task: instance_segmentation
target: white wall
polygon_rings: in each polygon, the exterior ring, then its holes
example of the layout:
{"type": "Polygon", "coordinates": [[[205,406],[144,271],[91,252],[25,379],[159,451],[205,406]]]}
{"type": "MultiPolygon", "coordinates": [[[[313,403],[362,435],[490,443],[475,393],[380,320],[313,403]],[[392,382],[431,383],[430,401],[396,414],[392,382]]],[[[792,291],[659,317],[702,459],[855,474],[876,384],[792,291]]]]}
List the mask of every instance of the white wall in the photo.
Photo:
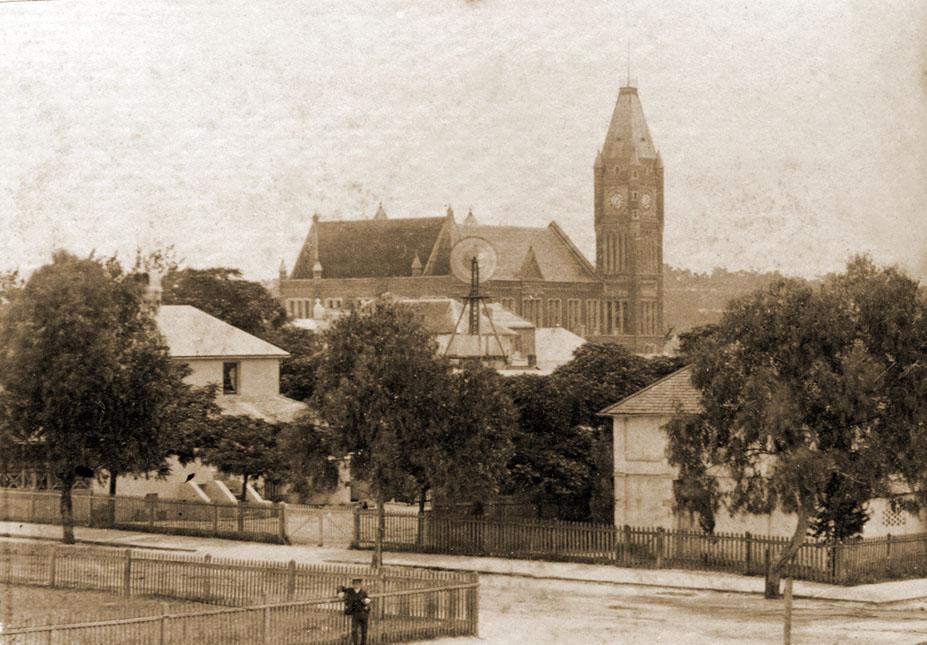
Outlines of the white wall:
{"type": "Polygon", "coordinates": [[[227,361],[238,361],[241,368],[239,379],[240,394],[250,397],[273,396],[279,394],[279,358],[211,359],[194,359],[186,361],[192,371],[186,380],[190,383],[197,386],[204,386],[210,383],[217,383],[220,387],[219,396],[221,396],[221,388],[223,377],[223,363],[227,361]]]}
{"type": "MultiPolygon", "coordinates": [[[[671,417],[666,415],[629,415],[615,417],[613,421],[614,479],[614,522],[616,526],[661,527],[668,529],[698,529],[697,522],[686,514],[677,515],[674,511],[673,481],[677,478],[677,469],[669,464],[666,456],[667,438],[664,427],[671,417]]],[[[749,532],[760,535],[792,536],[798,519],[793,515],[775,511],[770,514],[730,514],[722,507],[715,515],[715,533],[738,533],[749,532]]],[[[878,537],[886,534],[899,535],[910,533],[927,532],[927,511],[916,517],[906,513],[894,514],[887,510],[888,503],[882,499],[874,499],[869,502],[871,517],[864,529],[863,537],[878,537]]],[[[733,485],[728,477],[720,476],[719,485],[722,490],[733,485]]]]}

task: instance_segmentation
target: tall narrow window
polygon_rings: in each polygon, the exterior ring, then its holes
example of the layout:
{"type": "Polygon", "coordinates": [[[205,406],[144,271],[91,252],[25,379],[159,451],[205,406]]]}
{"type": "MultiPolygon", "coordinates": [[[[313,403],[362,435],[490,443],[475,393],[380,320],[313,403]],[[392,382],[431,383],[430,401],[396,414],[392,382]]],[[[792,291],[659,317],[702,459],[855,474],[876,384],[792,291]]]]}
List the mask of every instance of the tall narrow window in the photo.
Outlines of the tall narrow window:
{"type": "Polygon", "coordinates": [[[240,363],[236,362],[223,362],[223,394],[238,394],[240,386],[240,363]]]}

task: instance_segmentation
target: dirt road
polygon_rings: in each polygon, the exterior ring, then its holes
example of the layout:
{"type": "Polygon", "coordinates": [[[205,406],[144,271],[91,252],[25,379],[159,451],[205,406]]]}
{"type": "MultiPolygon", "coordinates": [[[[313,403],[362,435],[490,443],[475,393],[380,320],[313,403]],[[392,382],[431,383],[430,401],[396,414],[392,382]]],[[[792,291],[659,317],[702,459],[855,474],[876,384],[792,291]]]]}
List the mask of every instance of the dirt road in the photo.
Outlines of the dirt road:
{"type": "MultiPolygon", "coordinates": [[[[536,645],[554,643],[664,644],[711,645],[721,643],[754,644],[782,643],[782,601],[765,601],[761,596],[528,579],[483,574],[481,578],[480,639],[459,639],[436,641],[443,644],[487,643],[536,645]]],[[[834,643],[905,644],[927,643],[927,601],[914,601],[890,607],[851,603],[796,599],[793,621],[793,643],[822,645],[834,643]]]]}

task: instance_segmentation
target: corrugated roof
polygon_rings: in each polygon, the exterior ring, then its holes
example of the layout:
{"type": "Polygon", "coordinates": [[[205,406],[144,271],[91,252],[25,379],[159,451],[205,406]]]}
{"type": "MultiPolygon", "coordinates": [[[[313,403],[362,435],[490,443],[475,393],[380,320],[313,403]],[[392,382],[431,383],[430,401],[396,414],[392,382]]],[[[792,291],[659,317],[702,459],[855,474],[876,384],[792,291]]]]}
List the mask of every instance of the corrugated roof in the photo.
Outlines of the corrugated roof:
{"type": "Polygon", "coordinates": [[[595,276],[584,264],[574,249],[558,234],[553,225],[544,228],[482,225],[464,225],[459,228],[462,237],[473,236],[482,237],[491,243],[495,249],[498,259],[497,268],[491,280],[522,280],[522,270],[531,250],[537,266],[544,281],[585,282],[595,282],[595,276]]]}
{"type": "Polygon", "coordinates": [[[701,411],[700,394],[691,381],[691,366],[686,366],[616,403],[600,412],[600,416],[641,415],[671,415],[680,410],[686,413],[697,413],[701,411]]]}
{"type": "Polygon", "coordinates": [[[156,315],[156,322],[167,343],[171,356],[177,358],[236,357],[257,357],[282,358],[289,355],[286,351],[237,328],[195,307],[187,305],[160,305],[156,315]]]}
{"type": "MultiPolygon", "coordinates": [[[[322,278],[353,278],[411,276],[413,260],[418,257],[421,264],[426,265],[438,241],[443,227],[447,221],[446,217],[422,218],[319,221],[314,223],[318,240],[318,261],[322,264],[322,278]]],[[[311,279],[315,253],[313,231],[310,231],[292,272],[291,279],[311,279]]],[[[439,249],[434,262],[428,269],[428,275],[447,275],[449,271],[449,248],[439,249]]]]}

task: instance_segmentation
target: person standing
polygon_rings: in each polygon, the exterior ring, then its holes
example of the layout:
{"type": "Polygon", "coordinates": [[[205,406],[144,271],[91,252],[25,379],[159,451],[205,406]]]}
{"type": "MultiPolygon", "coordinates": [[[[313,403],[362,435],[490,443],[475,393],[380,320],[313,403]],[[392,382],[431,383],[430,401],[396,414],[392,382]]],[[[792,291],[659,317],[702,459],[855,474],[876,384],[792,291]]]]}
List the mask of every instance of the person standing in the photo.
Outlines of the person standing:
{"type": "Polygon", "coordinates": [[[371,600],[367,592],[361,585],[361,579],[357,578],[352,580],[351,587],[340,587],[338,597],[344,601],[344,614],[351,616],[351,637],[353,645],[366,645],[371,600]]]}

